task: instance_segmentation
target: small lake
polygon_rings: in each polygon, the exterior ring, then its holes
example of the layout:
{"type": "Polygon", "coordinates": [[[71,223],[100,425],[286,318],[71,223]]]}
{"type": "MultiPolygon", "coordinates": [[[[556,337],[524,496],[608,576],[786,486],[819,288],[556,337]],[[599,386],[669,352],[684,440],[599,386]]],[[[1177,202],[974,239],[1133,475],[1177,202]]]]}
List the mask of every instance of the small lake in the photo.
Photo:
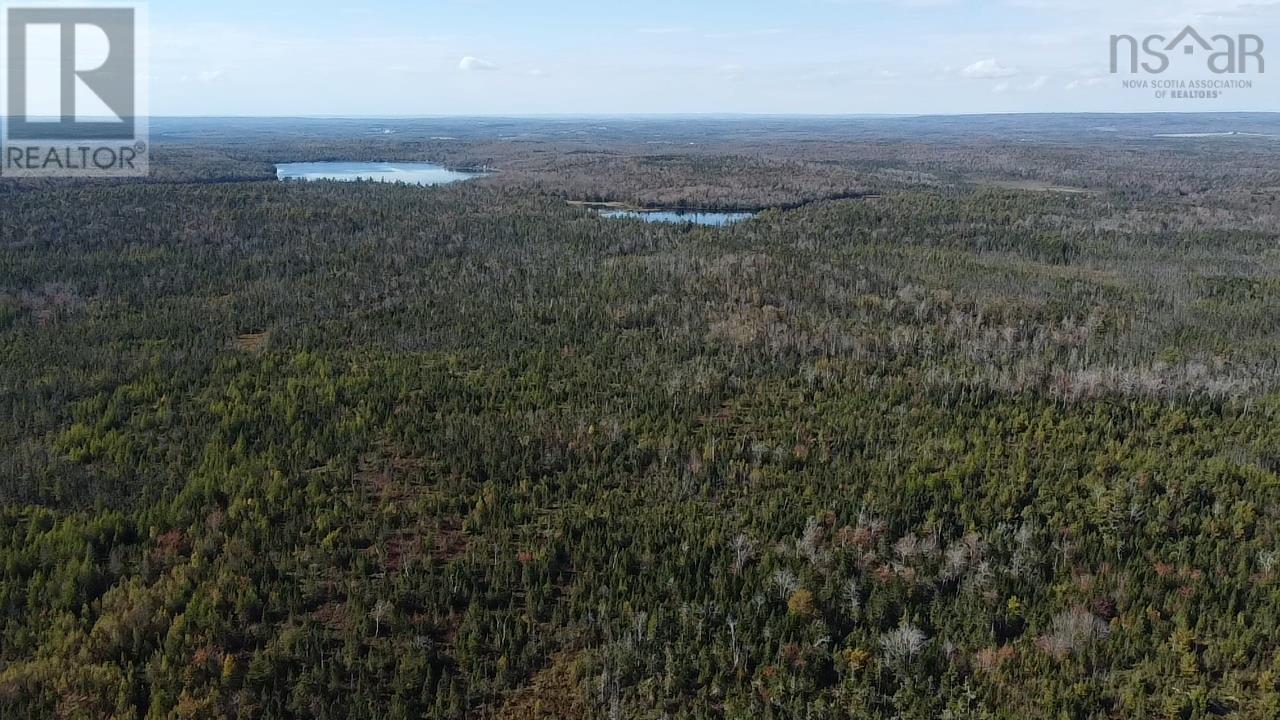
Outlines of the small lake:
{"type": "Polygon", "coordinates": [[[449,184],[484,176],[485,173],[450,170],[442,166],[428,163],[379,163],[357,162],[312,162],[308,163],[285,163],[277,165],[277,176],[279,180],[297,180],[368,181],[402,183],[424,186],[433,186],[449,184]]]}
{"type": "Polygon", "coordinates": [[[600,210],[601,217],[613,219],[636,219],[651,223],[690,224],[717,227],[722,227],[745,221],[755,217],[756,213],[746,212],[711,212],[660,210],[600,210]]]}
{"type": "Polygon", "coordinates": [[[1165,133],[1155,134],[1154,137],[1164,139],[1198,139],[1221,138],[1276,138],[1280,136],[1262,133],[1234,131],[1228,131],[1226,132],[1198,132],[1176,133],[1165,133]]]}

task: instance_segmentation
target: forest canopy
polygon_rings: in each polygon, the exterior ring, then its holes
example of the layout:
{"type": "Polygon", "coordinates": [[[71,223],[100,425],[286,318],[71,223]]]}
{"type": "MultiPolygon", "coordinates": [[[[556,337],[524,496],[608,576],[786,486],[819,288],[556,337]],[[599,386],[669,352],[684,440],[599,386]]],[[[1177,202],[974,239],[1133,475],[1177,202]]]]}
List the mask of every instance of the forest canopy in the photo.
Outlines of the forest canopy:
{"type": "MultiPolygon", "coordinates": [[[[1159,140],[1192,120],[1119,119],[1120,133],[1089,133],[1097,118],[682,123],[636,120],[603,130],[571,121],[401,121],[368,138],[349,121],[193,121],[162,128],[153,177],[141,182],[8,182],[0,186],[0,716],[7,718],[887,718],[1265,718],[1280,712],[1280,253],[1280,145],[1265,137],[1159,140]],[[494,173],[452,187],[274,181],[274,162],[331,159],[428,161],[494,173]],[[723,228],[606,219],[568,200],[761,211],[753,220],[723,228]]],[[[1229,119],[1253,131],[1277,133],[1269,115],[1229,119]]]]}

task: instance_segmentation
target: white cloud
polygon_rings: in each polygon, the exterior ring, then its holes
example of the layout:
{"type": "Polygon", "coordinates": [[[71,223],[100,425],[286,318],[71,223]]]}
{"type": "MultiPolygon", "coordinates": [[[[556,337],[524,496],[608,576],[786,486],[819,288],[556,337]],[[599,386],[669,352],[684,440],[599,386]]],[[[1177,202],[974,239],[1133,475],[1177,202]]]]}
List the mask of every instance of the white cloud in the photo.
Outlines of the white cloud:
{"type": "Polygon", "coordinates": [[[740,65],[731,63],[722,65],[716,69],[716,73],[725,81],[730,82],[737,82],[742,80],[744,76],[745,68],[740,65]]]}
{"type": "Polygon", "coordinates": [[[459,62],[459,70],[464,71],[490,71],[497,70],[498,66],[494,63],[483,59],[471,56],[466,56],[459,62]]]}
{"type": "Polygon", "coordinates": [[[1107,81],[1103,78],[1087,78],[1089,79],[1075,80],[1067,84],[1064,88],[1068,91],[1072,91],[1083,88],[1095,87],[1102,84],[1107,81]]]}
{"type": "Polygon", "coordinates": [[[1205,15],[1235,18],[1251,18],[1258,19],[1280,17],[1280,2],[1244,2],[1235,7],[1229,7],[1204,13],[1205,15]]]}
{"type": "Polygon", "coordinates": [[[782,28],[764,28],[749,30],[728,32],[724,31],[709,32],[704,34],[704,38],[718,40],[743,40],[776,36],[785,34],[787,31],[782,28]]]}
{"type": "Polygon", "coordinates": [[[963,69],[961,73],[964,77],[974,79],[995,79],[1012,77],[1018,75],[1018,70],[1004,66],[997,60],[993,58],[975,62],[963,69]]]}
{"type": "Polygon", "coordinates": [[[908,9],[928,9],[941,7],[958,4],[959,0],[826,0],[832,4],[843,5],[866,4],[877,4],[890,5],[908,9]]]}

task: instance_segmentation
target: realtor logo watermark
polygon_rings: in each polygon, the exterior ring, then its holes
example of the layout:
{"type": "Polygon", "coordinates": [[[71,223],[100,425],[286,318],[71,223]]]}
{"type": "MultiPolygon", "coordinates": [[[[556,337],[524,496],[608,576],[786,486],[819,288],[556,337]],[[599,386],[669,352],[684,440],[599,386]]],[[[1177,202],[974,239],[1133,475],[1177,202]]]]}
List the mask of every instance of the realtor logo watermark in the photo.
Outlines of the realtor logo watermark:
{"type": "Polygon", "coordinates": [[[1156,33],[1140,39],[1131,35],[1112,35],[1110,41],[1110,72],[1114,75],[1140,76],[1123,80],[1122,85],[1125,90],[1151,92],[1158,100],[1218,100],[1232,93],[1254,90],[1256,77],[1266,73],[1265,43],[1262,37],[1254,34],[1218,34],[1207,36],[1192,26],[1188,26],[1172,37],[1156,33]],[[1165,74],[1174,69],[1185,77],[1169,77],[1165,74]]]}
{"type": "Polygon", "coordinates": [[[66,2],[15,2],[0,6],[0,31],[5,67],[0,83],[3,111],[0,115],[0,177],[135,177],[149,173],[145,8],[141,3],[70,0],[66,2]]]}

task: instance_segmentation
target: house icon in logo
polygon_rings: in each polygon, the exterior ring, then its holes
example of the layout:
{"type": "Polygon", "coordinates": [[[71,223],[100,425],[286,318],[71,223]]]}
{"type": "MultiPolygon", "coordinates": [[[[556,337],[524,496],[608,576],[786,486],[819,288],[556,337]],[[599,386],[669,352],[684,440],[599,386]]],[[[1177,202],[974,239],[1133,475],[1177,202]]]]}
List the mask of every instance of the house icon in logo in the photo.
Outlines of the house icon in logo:
{"type": "Polygon", "coordinates": [[[1166,51],[1172,51],[1180,45],[1183,47],[1183,53],[1187,55],[1191,55],[1195,53],[1197,44],[1206,51],[1212,51],[1213,47],[1196,29],[1189,25],[1167,44],[1166,51]]]}

